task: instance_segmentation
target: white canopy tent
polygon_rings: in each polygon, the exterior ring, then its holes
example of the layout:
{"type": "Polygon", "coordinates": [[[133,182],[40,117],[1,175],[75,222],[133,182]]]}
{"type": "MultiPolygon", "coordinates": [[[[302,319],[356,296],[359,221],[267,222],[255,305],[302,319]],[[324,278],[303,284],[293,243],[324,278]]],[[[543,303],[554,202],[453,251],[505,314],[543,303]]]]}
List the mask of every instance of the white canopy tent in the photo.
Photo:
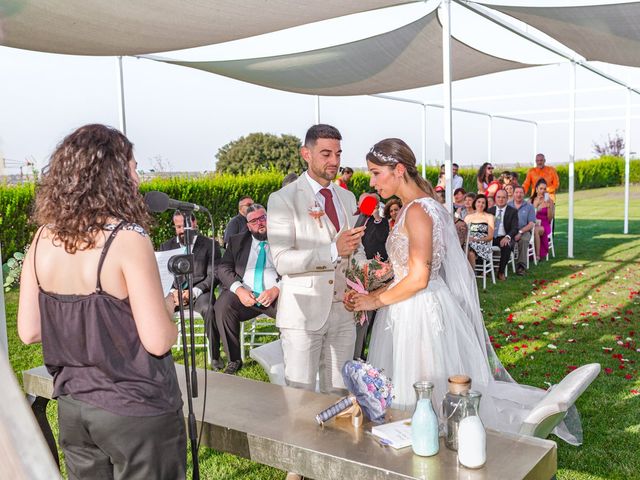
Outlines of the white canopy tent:
{"type": "MultiPolygon", "coordinates": [[[[327,0],[323,3],[288,0],[220,0],[213,3],[206,0],[139,0],[104,2],[100,0],[37,0],[6,3],[0,7],[2,33],[0,44],[12,47],[47,52],[86,55],[133,55],[154,53],[220,43],[359,12],[417,2],[385,0],[327,0]]],[[[451,81],[525,66],[518,61],[503,59],[481,52],[451,35],[452,16],[451,0],[441,0],[438,14],[433,11],[401,28],[366,39],[313,51],[261,58],[215,61],[186,62],[173,58],[171,63],[198,68],[274,88],[318,95],[346,95],[389,92],[439,83],[443,84],[444,137],[448,203],[451,204],[452,120],[451,81]]],[[[471,2],[453,0],[454,4],[463,6],[556,53],[597,73],[602,74],[583,60],[599,60],[640,67],[640,3],[620,1],[617,5],[560,7],[492,7],[527,22],[585,57],[570,55],[518,26],[512,26],[495,11],[471,2]]],[[[569,256],[573,256],[572,203],[570,198],[569,241],[569,256]]],[[[570,154],[570,194],[573,189],[573,154],[570,154]]],[[[575,76],[572,76],[572,97],[575,106],[575,76]]],[[[574,136],[573,126],[569,137],[572,144],[574,136]]],[[[631,92],[630,87],[618,81],[631,92]]]]}

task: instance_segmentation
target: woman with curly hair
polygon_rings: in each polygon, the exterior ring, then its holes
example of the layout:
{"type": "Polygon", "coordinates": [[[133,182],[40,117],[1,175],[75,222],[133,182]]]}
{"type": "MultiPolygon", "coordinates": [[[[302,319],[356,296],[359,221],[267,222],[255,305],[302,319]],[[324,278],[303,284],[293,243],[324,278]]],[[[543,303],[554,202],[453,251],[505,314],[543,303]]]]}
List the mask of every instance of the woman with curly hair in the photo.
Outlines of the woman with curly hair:
{"type": "Polygon", "coordinates": [[[494,168],[490,162],[486,162],[481,165],[478,171],[477,176],[477,194],[485,194],[490,183],[494,181],[494,177],[493,172],[494,168]]]}
{"type": "Polygon", "coordinates": [[[35,219],[39,227],[26,256],[22,271],[18,317],[18,335],[26,344],[42,342],[45,365],[53,377],[54,389],[53,398],[58,398],[59,442],[64,452],[69,478],[143,478],[174,479],[186,477],[186,439],[181,396],[170,351],[177,338],[177,329],[172,319],[173,301],[170,295],[164,298],[152,245],[146,231],[150,218],[138,189],[138,178],[132,143],[115,129],[101,125],[85,125],[67,136],[56,148],[36,190],[35,219]]]}

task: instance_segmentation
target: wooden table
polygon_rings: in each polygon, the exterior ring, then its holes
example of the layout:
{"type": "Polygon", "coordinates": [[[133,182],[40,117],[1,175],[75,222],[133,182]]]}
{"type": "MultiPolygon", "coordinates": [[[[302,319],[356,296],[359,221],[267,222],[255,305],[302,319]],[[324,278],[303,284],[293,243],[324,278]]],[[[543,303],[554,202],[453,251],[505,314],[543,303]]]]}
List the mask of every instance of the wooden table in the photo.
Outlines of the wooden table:
{"type": "MultiPolygon", "coordinates": [[[[227,452],[287,471],[295,471],[310,478],[321,479],[365,479],[369,480],[424,479],[501,479],[551,479],[555,473],[557,466],[556,444],[552,441],[492,431],[487,431],[487,463],[483,468],[475,470],[467,469],[458,465],[456,453],[447,449],[442,438],[440,451],[436,456],[425,458],[414,455],[410,447],[398,450],[382,446],[369,434],[370,424],[355,430],[347,419],[333,420],[321,427],[315,422],[315,414],[334,402],[338,397],[310,392],[219,373],[209,372],[206,390],[206,409],[204,423],[200,423],[205,390],[204,371],[198,370],[200,396],[194,399],[194,408],[199,428],[203,429],[203,444],[217,450],[227,452]]],[[[43,366],[23,373],[24,387],[31,399],[49,399],[52,392],[52,380],[43,366]]],[[[408,412],[391,410],[388,415],[390,421],[408,417],[408,412]]],[[[184,366],[176,365],[181,388],[184,393],[184,366]]]]}

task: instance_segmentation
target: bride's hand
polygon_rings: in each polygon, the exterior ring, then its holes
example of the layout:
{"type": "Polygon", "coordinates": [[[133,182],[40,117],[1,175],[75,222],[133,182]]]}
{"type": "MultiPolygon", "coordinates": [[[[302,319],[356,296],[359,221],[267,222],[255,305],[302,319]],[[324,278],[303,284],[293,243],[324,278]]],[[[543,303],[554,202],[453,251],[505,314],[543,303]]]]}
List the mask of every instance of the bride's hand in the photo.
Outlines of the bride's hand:
{"type": "Polygon", "coordinates": [[[382,306],[381,302],[378,300],[377,296],[369,294],[355,294],[353,297],[354,310],[359,311],[369,311],[378,309],[382,306]]]}

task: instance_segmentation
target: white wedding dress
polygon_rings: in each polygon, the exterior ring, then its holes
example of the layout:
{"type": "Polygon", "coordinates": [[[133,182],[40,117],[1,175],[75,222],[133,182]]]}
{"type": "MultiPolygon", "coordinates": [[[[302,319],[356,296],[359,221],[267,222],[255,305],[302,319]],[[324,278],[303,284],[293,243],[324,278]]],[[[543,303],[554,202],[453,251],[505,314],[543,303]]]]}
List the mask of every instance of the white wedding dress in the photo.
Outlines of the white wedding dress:
{"type": "MultiPolygon", "coordinates": [[[[480,308],[475,277],[460,245],[452,218],[438,202],[430,198],[420,198],[406,205],[389,235],[386,246],[395,275],[393,286],[408,274],[409,254],[409,242],[404,225],[406,210],[414,203],[419,204],[433,221],[433,249],[431,273],[428,286],[408,299],[382,308],[377,312],[371,338],[368,360],[374,367],[381,368],[391,377],[394,388],[393,408],[410,409],[415,405],[414,381],[427,380],[434,383],[433,404],[443,424],[441,402],[446,392],[448,377],[455,374],[466,374],[472,378],[472,389],[482,393],[480,414],[485,426],[501,431],[517,432],[528,412],[547,392],[541,389],[515,383],[498,359],[491,345],[483,320],[480,308]]],[[[577,412],[574,408],[571,413],[571,434],[563,423],[553,432],[570,443],[579,445],[583,439],[577,412]]]]}

